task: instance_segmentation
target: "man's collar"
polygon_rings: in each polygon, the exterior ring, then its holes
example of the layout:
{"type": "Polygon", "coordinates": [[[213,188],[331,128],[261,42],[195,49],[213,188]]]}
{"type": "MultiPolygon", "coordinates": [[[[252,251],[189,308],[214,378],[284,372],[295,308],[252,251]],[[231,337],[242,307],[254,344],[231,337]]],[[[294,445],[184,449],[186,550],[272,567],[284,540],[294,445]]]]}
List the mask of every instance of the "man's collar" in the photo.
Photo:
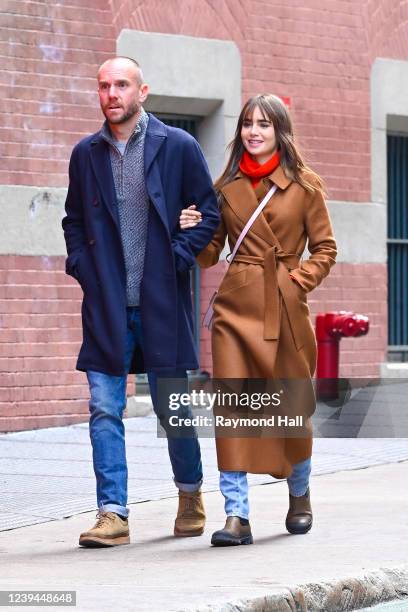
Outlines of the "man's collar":
{"type": "MultiPolygon", "coordinates": [[[[134,136],[146,132],[149,121],[149,116],[143,108],[141,107],[140,115],[133,131],[129,138],[130,141],[134,136]]],[[[112,133],[107,120],[106,119],[100,131],[100,136],[110,144],[116,146],[118,141],[114,137],[112,133]]]]}

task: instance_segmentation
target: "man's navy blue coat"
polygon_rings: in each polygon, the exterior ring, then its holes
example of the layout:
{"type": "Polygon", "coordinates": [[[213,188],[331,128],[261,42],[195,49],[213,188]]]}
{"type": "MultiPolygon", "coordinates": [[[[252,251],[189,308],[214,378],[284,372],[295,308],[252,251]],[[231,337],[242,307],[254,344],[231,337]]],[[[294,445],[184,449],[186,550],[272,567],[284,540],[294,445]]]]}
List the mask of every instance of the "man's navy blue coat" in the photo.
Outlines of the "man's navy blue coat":
{"type": "MultiPolygon", "coordinates": [[[[198,143],[184,131],[166,126],[150,113],[144,149],[145,179],[150,202],[144,269],[141,287],[140,304],[144,346],[143,355],[136,351],[130,372],[159,371],[176,368],[195,369],[198,365],[194,347],[192,307],[189,270],[195,264],[195,257],[209,242],[220,221],[216,199],[207,166],[198,143]],[[182,208],[196,202],[204,220],[193,229],[181,231],[179,227],[179,216],[182,208]]],[[[67,248],[66,272],[78,280],[84,292],[82,310],[83,342],[76,365],[79,370],[95,370],[114,375],[123,375],[125,371],[124,363],[126,330],[126,277],[115,190],[110,160],[109,146],[99,132],[80,141],[72,152],[69,171],[69,187],[66,202],[66,215],[62,222],[67,248]]]]}

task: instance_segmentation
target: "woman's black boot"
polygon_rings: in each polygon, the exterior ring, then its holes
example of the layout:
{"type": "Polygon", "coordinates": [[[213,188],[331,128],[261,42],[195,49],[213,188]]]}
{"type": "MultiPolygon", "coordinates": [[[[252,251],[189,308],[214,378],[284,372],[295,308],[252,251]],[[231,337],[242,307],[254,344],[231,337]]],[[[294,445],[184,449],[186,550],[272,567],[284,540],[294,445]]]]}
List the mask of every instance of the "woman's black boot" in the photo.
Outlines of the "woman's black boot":
{"type": "Polygon", "coordinates": [[[310,502],[310,492],[308,488],[304,496],[296,497],[289,494],[289,500],[290,504],[286,519],[286,528],[290,534],[302,534],[306,533],[311,529],[313,520],[312,510],[310,502]]]}
{"type": "Polygon", "coordinates": [[[234,546],[243,544],[244,545],[252,544],[253,540],[250,525],[248,519],[243,519],[237,516],[227,516],[225,527],[221,530],[214,532],[211,539],[211,544],[214,546],[234,546]]]}

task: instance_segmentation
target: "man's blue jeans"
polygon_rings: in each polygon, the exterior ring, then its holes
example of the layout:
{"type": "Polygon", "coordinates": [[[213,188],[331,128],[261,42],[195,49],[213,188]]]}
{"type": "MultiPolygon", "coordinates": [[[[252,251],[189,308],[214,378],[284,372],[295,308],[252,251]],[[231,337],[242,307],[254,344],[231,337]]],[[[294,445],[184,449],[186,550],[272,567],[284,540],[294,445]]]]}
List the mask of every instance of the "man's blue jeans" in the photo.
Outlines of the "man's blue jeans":
{"type": "MultiPolygon", "coordinates": [[[[122,418],[126,403],[126,392],[127,374],[123,376],[114,376],[90,370],[87,374],[91,397],[90,402],[90,419],[89,428],[93,451],[93,462],[97,485],[97,498],[98,508],[103,511],[110,511],[128,517],[127,500],[127,479],[128,475],[125,448],[125,431],[122,418]]],[[[191,492],[199,489],[202,482],[202,469],[200,448],[197,437],[168,437],[168,449],[176,486],[181,490],[191,492]]],[[[134,349],[138,344],[143,351],[143,341],[139,308],[127,308],[127,329],[125,363],[126,373],[129,370],[134,349]]],[[[158,375],[153,372],[147,372],[154,410],[159,416],[163,412],[159,407],[157,388],[158,375]]],[[[160,374],[160,378],[187,379],[186,370],[170,370],[164,374],[160,374]]]]}
{"type": "MultiPolygon", "coordinates": [[[[220,488],[225,500],[225,511],[227,516],[238,516],[244,519],[248,519],[249,513],[247,472],[220,471],[220,488]]],[[[294,465],[292,474],[287,480],[290,493],[294,496],[300,496],[304,495],[309,485],[309,480],[311,469],[311,458],[294,465]]]]}

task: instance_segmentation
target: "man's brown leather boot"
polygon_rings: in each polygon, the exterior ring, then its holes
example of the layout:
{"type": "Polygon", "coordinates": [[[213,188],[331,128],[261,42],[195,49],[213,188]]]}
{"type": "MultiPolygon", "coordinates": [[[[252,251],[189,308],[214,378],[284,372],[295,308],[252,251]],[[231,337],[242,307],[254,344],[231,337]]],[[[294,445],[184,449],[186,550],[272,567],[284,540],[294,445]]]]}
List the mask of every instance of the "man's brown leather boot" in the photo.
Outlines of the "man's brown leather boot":
{"type": "Polygon", "coordinates": [[[310,502],[310,492],[308,488],[304,496],[295,497],[289,494],[289,498],[290,504],[286,519],[286,528],[290,534],[302,534],[306,533],[311,529],[313,520],[312,510],[310,502]]]}
{"type": "Polygon", "coordinates": [[[193,492],[186,492],[179,490],[179,503],[177,516],[175,522],[174,531],[174,535],[180,537],[188,537],[199,536],[203,534],[205,523],[205,512],[201,490],[193,492]]]}
{"type": "Polygon", "coordinates": [[[111,512],[103,512],[99,511],[97,515],[97,520],[93,528],[88,531],[81,534],[79,540],[79,546],[88,547],[94,548],[99,547],[108,547],[126,544],[130,543],[128,520],[122,518],[115,513],[111,512]]]}
{"type": "Polygon", "coordinates": [[[214,532],[211,539],[211,544],[214,546],[226,546],[247,545],[253,543],[253,539],[250,526],[249,521],[236,516],[227,516],[225,527],[221,530],[214,532]]]}

